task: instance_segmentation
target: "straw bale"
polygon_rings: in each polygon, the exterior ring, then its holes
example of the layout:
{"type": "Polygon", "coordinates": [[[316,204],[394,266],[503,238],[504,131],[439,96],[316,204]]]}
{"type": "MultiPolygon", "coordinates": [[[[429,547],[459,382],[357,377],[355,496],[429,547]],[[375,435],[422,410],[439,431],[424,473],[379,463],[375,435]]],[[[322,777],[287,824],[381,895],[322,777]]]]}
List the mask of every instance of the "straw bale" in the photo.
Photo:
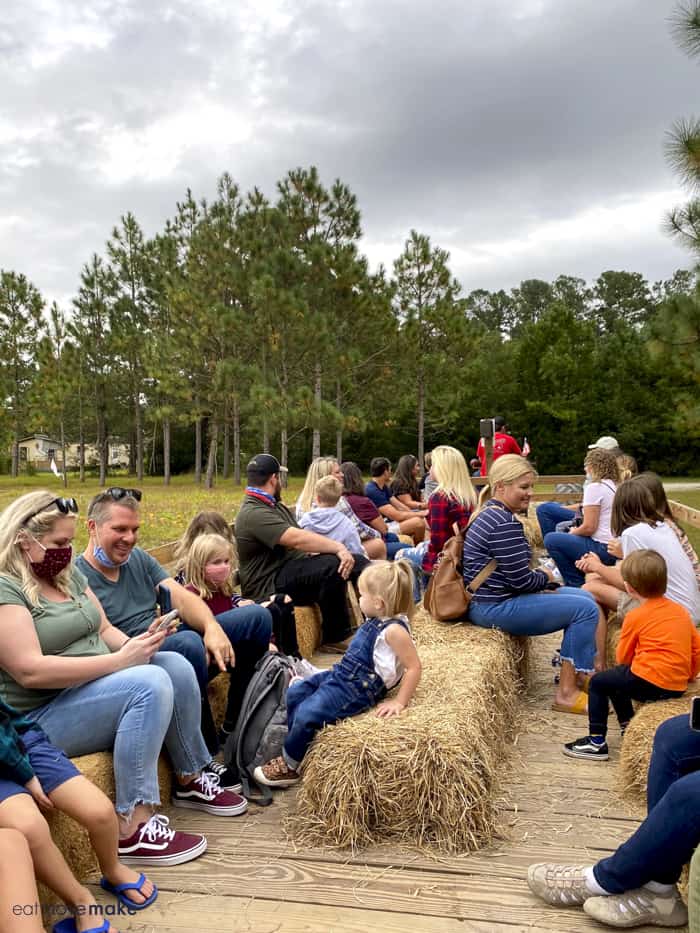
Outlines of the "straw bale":
{"type": "Polygon", "coordinates": [[[208,684],[208,693],[210,705],[215,725],[219,728],[223,723],[227,704],[229,684],[230,679],[228,674],[220,673],[208,684]]]}
{"type": "Polygon", "coordinates": [[[619,767],[617,776],[619,791],[629,802],[642,808],[646,807],[646,780],[652,749],[654,736],[661,723],[675,716],[688,714],[690,705],[690,696],[700,694],[700,683],[692,681],[683,697],[640,705],[626,730],[621,749],[619,767]]]}
{"type": "Polygon", "coordinates": [[[295,606],[294,610],[295,614],[297,639],[302,657],[310,659],[321,643],[321,635],[322,629],[320,608],[315,604],[310,606],[295,606]]]}
{"type": "Polygon", "coordinates": [[[433,621],[424,610],[418,611],[413,628],[423,666],[423,676],[412,706],[400,717],[381,720],[372,711],[323,729],[305,758],[296,814],[290,820],[290,829],[301,844],[354,848],[389,840],[452,852],[468,852],[490,843],[496,829],[496,800],[515,720],[519,665],[523,654],[522,643],[497,630],[483,630],[464,623],[446,624],[433,621]]]}
{"type": "MultiPolygon", "coordinates": [[[[54,842],[61,851],[74,874],[79,880],[83,880],[90,874],[98,870],[98,865],[86,830],[63,813],[57,812],[50,812],[45,814],[49,824],[54,842]]],[[[108,751],[73,758],[73,762],[83,775],[99,788],[113,801],[115,800],[115,787],[112,756],[108,751]]],[[[169,804],[172,790],[172,776],[170,763],[162,753],[158,762],[158,773],[161,802],[169,804]]],[[[42,902],[55,903],[57,899],[46,888],[42,893],[42,902]]]]}
{"type": "Polygon", "coordinates": [[[526,538],[533,552],[540,551],[544,551],[544,543],[541,529],[536,514],[536,507],[534,503],[530,503],[527,516],[519,513],[515,513],[516,517],[522,524],[526,538]]]}
{"type": "Polygon", "coordinates": [[[617,649],[620,639],[622,624],[616,613],[611,613],[608,619],[606,637],[606,647],[605,651],[606,657],[606,662],[608,667],[613,667],[617,665],[616,655],[617,649]]]}

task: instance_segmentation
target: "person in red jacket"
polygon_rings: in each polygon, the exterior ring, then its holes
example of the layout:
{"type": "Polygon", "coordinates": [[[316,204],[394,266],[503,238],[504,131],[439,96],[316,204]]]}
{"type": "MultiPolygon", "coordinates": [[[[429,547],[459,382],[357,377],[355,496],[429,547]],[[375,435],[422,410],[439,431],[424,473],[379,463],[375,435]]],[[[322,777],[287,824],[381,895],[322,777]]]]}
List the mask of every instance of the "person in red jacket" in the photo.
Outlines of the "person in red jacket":
{"type": "Polygon", "coordinates": [[[596,760],[608,760],[608,747],[606,741],[608,705],[611,701],[623,734],[634,712],[632,700],[647,702],[680,697],[700,670],[700,637],[687,610],[664,596],[667,585],[667,569],[665,560],[658,552],[650,549],[638,549],[624,559],[620,568],[627,593],[642,604],[628,612],[624,620],[616,655],[617,667],[593,675],[589,685],[589,735],[565,745],[563,751],[566,756],[596,760]]]}
{"type": "MultiPolygon", "coordinates": [[[[494,427],[495,431],[493,441],[492,462],[506,454],[512,454],[523,455],[520,447],[516,440],[509,433],[504,419],[501,415],[494,418],[494,427]]],[[[481,464],[481,476],[486,476],[488,472],[486,458],[486,452],[483,438],[480,438],[476,452],[481,464]]]]}

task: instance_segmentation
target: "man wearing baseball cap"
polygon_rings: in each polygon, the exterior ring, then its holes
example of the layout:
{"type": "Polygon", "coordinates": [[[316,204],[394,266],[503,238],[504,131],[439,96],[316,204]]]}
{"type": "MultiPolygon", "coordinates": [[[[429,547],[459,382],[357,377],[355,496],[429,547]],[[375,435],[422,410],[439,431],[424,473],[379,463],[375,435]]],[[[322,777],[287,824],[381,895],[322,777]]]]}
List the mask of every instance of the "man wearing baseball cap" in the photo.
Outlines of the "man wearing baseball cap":
{"type": "Polygon", "coordinates": [[[235,535],[238,549],[241,592],[246,598],[263,599],[274,593],[286,593],[299,605],[319,604],[322,618],[322,637],[327,649],[344,651],[349,642],[350,624],[346,600],[346,580],[357,575],[368,563],[362,555],[353,555],[339,542],[299,527],[293,514],[281,500],[280,472],[287,471],[273,455],[259,453],[248,463],[245,496],[235,521],[235,535]]]}

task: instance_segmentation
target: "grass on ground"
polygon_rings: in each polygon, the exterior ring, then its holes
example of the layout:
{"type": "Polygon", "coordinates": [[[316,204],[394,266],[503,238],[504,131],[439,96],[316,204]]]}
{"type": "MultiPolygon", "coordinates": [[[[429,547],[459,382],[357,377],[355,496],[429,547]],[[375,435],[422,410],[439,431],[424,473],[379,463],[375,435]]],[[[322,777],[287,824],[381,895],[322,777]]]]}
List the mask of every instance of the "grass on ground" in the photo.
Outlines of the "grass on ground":
{"type": "MultiPolygon", "coordinates": [[[[244,486],[236,486],[231,479],[219,481],[212,490],[206,490],[203,485],[196,485],[192,474],[173,477],[170,486],[164,486],[161,477],[146,477],[139,484],[133,476],[112,476],[108,478],[108,486],[138,487],[143,490],[142,511],[142,524],[139,543],[144,547],[153,547],[178,539],[193,516],[202,510],[218,510],[232,521],[242,498],[244,486]]],[[[96,476],[89,477],[81,484],[76,473],[69,475],[68,488],[64,490],[63,483],[50,474],[40,474],[32,477],[22,476],[15,480],[7,476],[0,476],[0,511],[18,496],[30,491],[40,489],[50,490],[55,496],[74,496],[79,503],[80,512],[75,543],[76,551],[83,551],[87,541],[85,518],[89,501],[100,489],[96,476]]],[[[700,490],[674,491],[669,497],[700,510],[700,490]]],[[[289,477],[288,487],[283,494],[284,501],[291,505],[296,501],[304,482],[304,476],[289,477]]],[[[686,530],[696,550],[700,553],[700,529],[686,525],[686,530]]],[[[683,478],[675,477],[668,482],[683,483],[683,478]]],[[[549,487],[540,485],[537,492],[547,491],[549,487]]],[[[687,482],[698,482],[698,478],[688,478],[687,482]]]]}

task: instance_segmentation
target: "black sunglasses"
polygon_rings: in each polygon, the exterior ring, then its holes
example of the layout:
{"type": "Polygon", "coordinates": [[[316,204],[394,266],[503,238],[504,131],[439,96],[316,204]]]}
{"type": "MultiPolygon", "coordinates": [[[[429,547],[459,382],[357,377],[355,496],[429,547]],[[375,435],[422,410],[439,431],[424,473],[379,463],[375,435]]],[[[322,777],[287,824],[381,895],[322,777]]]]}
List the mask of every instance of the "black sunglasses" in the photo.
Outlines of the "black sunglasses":
{"type": "Polygon", "coordinates": [[[100,500],[106,497],[111,497],[115,502],[127,497],[131,497],[140,502],[142,498],[142,491],[138,489],[118,487],[110,487],[99,494],[97,498],[100,500]]]}
{"type": "Polygon", "coordinates": [[[31,519],[39,514],[48,510],[55,506],[59,512],[66,515],[69,513],[78,513],[79,509],[75,498],[69,498],[59,497],[42,506],[30,514],[23,520],[22,525],[26,525],[31,519]]]}

